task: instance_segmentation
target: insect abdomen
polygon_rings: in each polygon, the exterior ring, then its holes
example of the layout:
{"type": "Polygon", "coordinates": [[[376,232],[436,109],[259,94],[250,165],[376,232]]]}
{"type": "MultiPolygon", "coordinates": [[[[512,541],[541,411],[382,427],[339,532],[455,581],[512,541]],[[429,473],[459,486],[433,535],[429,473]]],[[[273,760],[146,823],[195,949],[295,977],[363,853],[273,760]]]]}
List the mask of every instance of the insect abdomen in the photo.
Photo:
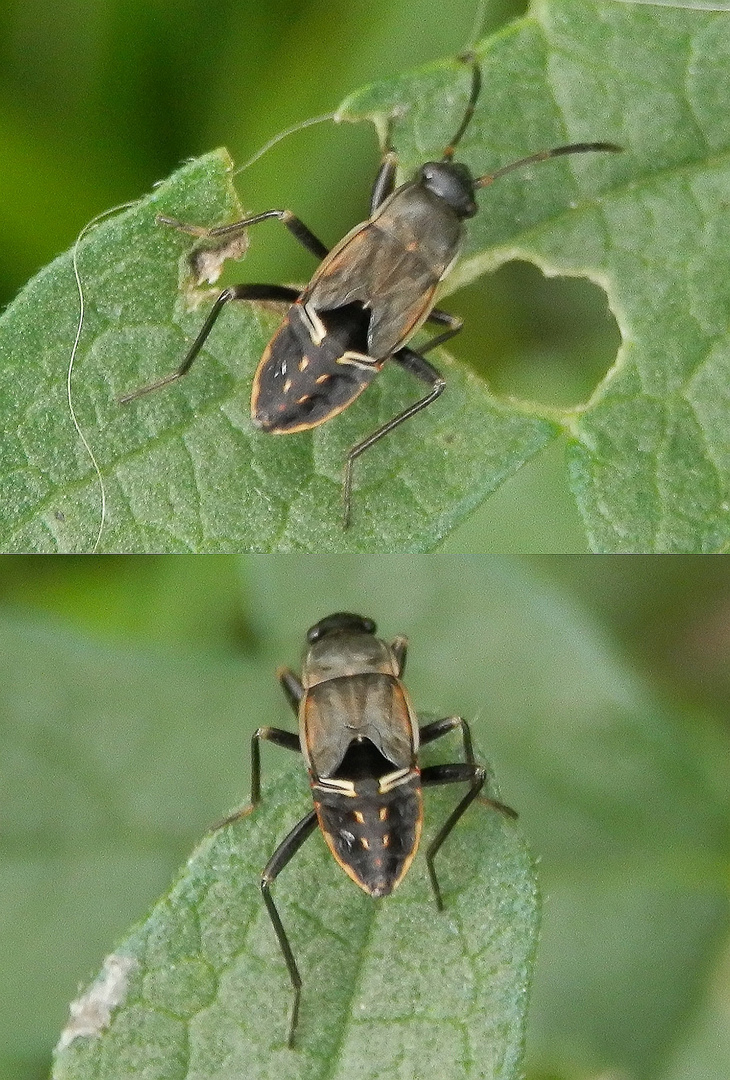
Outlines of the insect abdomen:
{"type": "Polygon", "coordinates": [[[359,365],[342,360],[348,350],[367,349],[367,328],[369,316],[356,304],[335,312],[324,313],[321,320],[324,333],[320,340],[313,339],[301,304],[294,304],[263,355],[256,373],[252,390],[251,412],[254,425],[273,433],[288,433],[310,429],[326,421],[347,407],[362,392],[377,373],[377,365],[359,365]]]}
{"type": "Polygon", "coordinates": [[[395,889],[407,871],[417,850],[420,837],[422,817],[422,799],[418,774],[414,773],[407,782],[386,793],[380,792],[378,779],[365,779],[356,784],[354,794],[340,794],[314,784],[315,808],[323,835],[336,860],[353,880],[365,891],[374,897],[386,896],[395,889]]]}

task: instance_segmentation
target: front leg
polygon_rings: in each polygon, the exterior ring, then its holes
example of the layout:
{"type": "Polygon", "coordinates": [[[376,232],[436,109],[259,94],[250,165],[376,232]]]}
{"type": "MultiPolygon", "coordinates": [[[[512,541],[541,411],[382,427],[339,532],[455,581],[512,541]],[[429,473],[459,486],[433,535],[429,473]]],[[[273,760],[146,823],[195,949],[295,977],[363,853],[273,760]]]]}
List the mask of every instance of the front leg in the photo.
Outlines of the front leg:
{"type": "Polygon", "coordinates": [[[389,117],[387,126],[384,146],[382,152],[381,163],[372,189],[370,203],[370,216],[372,217],[380,206],[393,192],[395,188],[396,173],[398,161],[396,153],[392,145],[392,135],[393,117],[389,117]]]}
{"type": "Polygon", "coordinates": [[[300,680],[289,668],[282,667],[277,670],[277,677],[294,712],[298,717],[299,707],[305,692],[302,684],[300,680]]]}
{"type": "Polygon", "coordinates": [[[176,219],[161,215],[156,216],[158,223],[167,225],[200,239],[232,238],[256,224],[269,219],[278,219],[305,248],[320,259],[324,258],[328,253],[329,249],[304,223],[289,210],[272,209],[261,213],[249,216],[236,222],[211,228],[184,223],[176,219]]]}

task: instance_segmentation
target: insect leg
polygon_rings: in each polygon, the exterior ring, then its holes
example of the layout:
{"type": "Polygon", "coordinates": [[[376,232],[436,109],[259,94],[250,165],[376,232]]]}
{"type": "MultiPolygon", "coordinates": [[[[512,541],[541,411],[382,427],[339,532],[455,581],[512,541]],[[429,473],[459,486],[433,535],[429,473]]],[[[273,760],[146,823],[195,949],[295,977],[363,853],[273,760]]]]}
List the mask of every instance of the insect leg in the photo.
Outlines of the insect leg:
{"type": "Polygon", "coordinates": [[[256,806],[260,800],[260,740],[264,739],[292,751],[301,752],[300,740],[297,734],[283,729],[267,727],[261,727],[253,734],[251,742],[251,807],[256,806]]]}
{"type": "Polygon", "coordinates": [[[321,259],[328,253],[328,248],[306,225],[289,210],[272,209],[267,211],[253,215],[232,223],[212,228],[192,225],[161,215],[157,215],[157,221],[199,238],[210,239],[235,236],[255,224],[273,218],[279,219],[301,244],[314,255],[321,259]]]}
{"type": "Polygon", "coordinates": [[[316,813],[313,809],[297,824],[279,846],[263,871],[260,885],[263,898],[281,950],[284,957],[293,989],[294,995],[287,1040],[288,1047],[292,1048],[298,1020],[302,981],[288,938],[269,890],[271,884],[316,827],[317,823],[316,813]]]}
{"type": "Polygon", "coordinates": [[[304,694],[304,689],[300,680],[290,669],[283,667],[277,670],[277,677],[294,712],[298,714],[300,703],[304,694]]]}
{"type": "Polygon", "coordinates": [[[467,808],[479,793],[485,781],[485,771],[482,766],[474,763],[461,763],[430,766],[421,771],[421,781],[424,786],[432,784],[445,784],[466,781],[470,782],[470,788],[449,816],[427,849],[426,858],[431,883],[438,909],[443,910],[443,903],[434,865],[434,858],[439,849],[467,808]]]}
{"type": "Polygon", "coordinates": [[[297,290],[283,286],[264,284],[243,284],[229,287],[220,293],[202,327],[189,349],[181,365],[176,371],[153,383],[121,396],[119,400],[119,404],[125,404],[141,396],[170,384],[186,374],[202,348],[224,306],[232,300],[254,300],[279,302],[294,304],[300,295],[297,290]]]}
{"type": "Polygon", "coordinates": [[[366,438],[352,447],[348,453],[344,469],[343,496],[344,511],[343,516],[343,527],[348,528],[350,520],[353,463],[359,456],[396,427],[431,404],[444,390],[445,382],[439,372],[420,355],[409,348],[404,346],[390,358],[417,377],[431,386],[430,392],[383,425],[366,438]]]}
{"type": "Polygon", "coordinates": [[[283,729],[267,727],[260,727],[254,733],[251,740],[251,791],[249,804],[242,809],[238,810],[211,827],[213,832],[246,816],[257,806],[261,799],[260,786],[260,740],[266,740],[290,750],[301,752],[300,740],[297,734],[283,729]]]}
{"type": "Polygon", "coordinates": [[[440,309],[434,307],[429,314],[427,321],[435,322],[448,327],[446,331],[429,340],[420,350],[422,355],[449,340],[461,331],[463,327],[463,320],[440,309]]]}
{"type": "MultiPolygon", "coordinates": [[[[464,753],[467,763],[473,765],[475,761],[470,726],[466,720],[458,716],[450,716],[432,722],[419,729],[419,745],[425,745],[443,736],[458,727],[461,729],[464,753]]],[[[481,795],[480,801],[508,814],[508,816],[517,817],[517,813],[509,807],[502,803],[487,796],[481,795]]],[[[481,766],[486,769],[484,773],[488,775],[488,767],[481,766]]]]}
{"type": "Polygon", "coordinates": [[[392,128],[393,118],[391,117],[388,122],[380,166],[371,192],[370,211],[371,217],[379,207],[392,193],[395,187],[397,164],[397,155],[392,145],[392,128]]]}
{"type": "MultiPolygon", "coordinates": [[[[427,849],[426,858],[431,883],[438,908],[443,911],[443,903],[434,864],[435,855],[467,808],[480,793],[486,779],[486,771],[482,765],[472,762],[428,766],[421,771],[422,786],[463,782],[470,782],[469,790],[449,816],[427,849]]],[[[517,818],[516,812],[506,805],[491,799],[485,799],[488,805],[512,818],[517,818]]]]}
{"type": "Polygon", "coordinates": [[[470,727],[467,721],[458,716],[450,716],[432,722],[420,728],[419,737],[420,744],[424,745],[441,737],[458,727],[461,729],[465,758],[468,763],[473,764],[475,760],[474,758],[470,727]]]}

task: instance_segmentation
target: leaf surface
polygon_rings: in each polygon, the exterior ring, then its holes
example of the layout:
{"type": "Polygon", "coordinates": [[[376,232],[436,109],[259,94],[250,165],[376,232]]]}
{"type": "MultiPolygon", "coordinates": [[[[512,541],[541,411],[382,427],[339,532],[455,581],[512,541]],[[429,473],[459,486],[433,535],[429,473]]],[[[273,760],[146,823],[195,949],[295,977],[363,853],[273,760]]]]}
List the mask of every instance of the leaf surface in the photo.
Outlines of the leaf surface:
{"type": "MultiPolygon", "coordinates": [[[[447,910],[437,917],[423,864],[387,902],[377,903],[360,891],[340,872],[317,833],[276,882],[273,892],[303,976],[304,988],[296,1049],[284,1045],[292,988],[258,888],[261,869],[306,805],[306,785],[294,770],[267,787],[263,804],[243,820],[207,838],[189,860],[180,878],[147,918],[116,950],[114,965],[123,967],[112,1016],[93,1033],[63,1038],[56,1057],[54,1080],[187,1076],[202,1080],[225,1073],[249,1078],[390,1077],[397,1068],[415,1076],[419,1060],[441,1060],[441,1077],[517,1078],[523,1043],[526,995],[537,926],[536,890],[531,862],[513,826],[489,807],[477,804],[442,857],[447,910]]],[[[428,804],[431,820],[442,820],[454,802],[441,792],[428,804]]],[[[90,993],[104,996],[109,963],[90,993]]]]}

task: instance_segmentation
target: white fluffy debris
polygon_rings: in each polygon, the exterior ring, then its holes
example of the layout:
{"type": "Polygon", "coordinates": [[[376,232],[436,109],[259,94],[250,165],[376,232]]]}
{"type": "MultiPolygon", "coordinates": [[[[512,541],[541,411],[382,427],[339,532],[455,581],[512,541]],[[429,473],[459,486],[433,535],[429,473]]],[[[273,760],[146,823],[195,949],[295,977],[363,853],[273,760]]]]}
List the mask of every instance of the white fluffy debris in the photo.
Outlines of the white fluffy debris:
{"type": "Polygon", "coordinates": [[[101,973],[91,986],[85,993],[70,1004],[70,1019],[61,1036],[56,1050],[63,1050],[79,1036],[94,1037],[100,1035],[110,1022],[112,1010],[122,1003],[126,995],[130,973],[137,967],[137,962],[133,957],[111,954],[105,959],[101,973]]]}

